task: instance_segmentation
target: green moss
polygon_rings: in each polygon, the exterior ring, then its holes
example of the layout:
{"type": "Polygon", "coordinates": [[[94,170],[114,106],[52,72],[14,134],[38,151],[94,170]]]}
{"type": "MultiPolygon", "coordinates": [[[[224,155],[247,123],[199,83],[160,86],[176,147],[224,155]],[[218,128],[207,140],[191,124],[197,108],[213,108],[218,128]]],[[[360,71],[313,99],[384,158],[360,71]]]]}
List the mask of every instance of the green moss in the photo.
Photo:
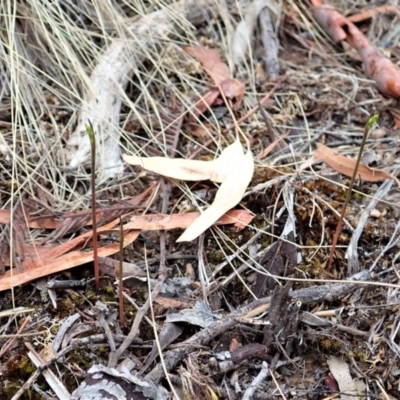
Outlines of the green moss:
{"type": "Polygon", "coordinates": [[[352,194],[352,198],[355,200],[361,200],[362,197],[360,193],[356,192],[353,192],[352,194]]]}
{"type": "Polygon", "coordinates": [[[362,351],[358,351],[356,355],[356,359],[357,359],[361,362],[365,362],[367,359],[367,355],[362,351]]]}
{"type": "Polygon", "coordinates": [[[24,379],[29,377],[32,373],[36,371],[36,368],[30,360],[27,355],[19,354],[15,354],[6,361],[3,366],[3,376],[8,379],[9,378],[13,378],[24,379]]]}
{"type": "Polygon", "coordinates": [[[5,384],[4,385],[2,389],[0,389],[0,398],[5,399],[11,399],[20,388],[21,386],[22,385],[15,382],[9,382],[5,384]]]}
{"type": "Polygon", "coordinates": [[[96,298],[97,296],[96,292],[93,290],[88,290],[86,294],[86,297],[90,300],[96,298]]]}
{"type": "Polygon", "coordinates": [[[110,294],[114,294],[115,289],[114,285],[108,284],[110,285],[104,285],[106,286],[102,289],[106,292],[104,293],[110,294]]]}
{"type": "Polygon", "coordinates": [[[78,306],[81,306],[84,302],[84,298],[80,295],[74,292],[70,292],[69,295],[69,299],[70,297],[71,302],[78,306]]]}
{"type": "Polygon", "coordinates": [[[215,250],[214,252],[210,252],[208,255],[209,262],[212,264],[218,264],[222,262],[225,258],[225,256],[222,250],[215,250]]]}
{"type": "Polygon", "coordinates": [[[30,376],[30,375],[36,371],[36,367],[33,364],[28,357],[23,357],[19,366],[20,371],[25,374],[30,376]]]}
{"type": "Polygon", "coordinates": [[[71,352],[68,357],[68,363],[71,365],[76,365],[83,370],[86,371],[91,367],[94,362],[92,356],[91,358],[91,354],[81,350],[82,351],[71,352]]]}

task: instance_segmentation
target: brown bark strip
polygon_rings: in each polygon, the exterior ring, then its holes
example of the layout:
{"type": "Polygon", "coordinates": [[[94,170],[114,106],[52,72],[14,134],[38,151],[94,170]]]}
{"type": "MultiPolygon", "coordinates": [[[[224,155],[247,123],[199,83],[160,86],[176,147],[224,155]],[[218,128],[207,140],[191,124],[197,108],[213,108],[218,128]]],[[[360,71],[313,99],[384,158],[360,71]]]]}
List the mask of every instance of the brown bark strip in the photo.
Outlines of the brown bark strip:
{"type": "Polygon", "coordinates": [[[312,5],[311,9],[317,21],[325,31],[332,39],[336,43],[346,40],[353,48],[357,50],[361,57],[364,65],[367,76],[375,81],[376,86],[381,93],[398,98],[400,97],[400,69],[389,59],[384,56],[377,47],[370,43],[365,35],[350,20],[345,17],[333,7],[324,3],[322,0],[311,0],[312,5]]]}

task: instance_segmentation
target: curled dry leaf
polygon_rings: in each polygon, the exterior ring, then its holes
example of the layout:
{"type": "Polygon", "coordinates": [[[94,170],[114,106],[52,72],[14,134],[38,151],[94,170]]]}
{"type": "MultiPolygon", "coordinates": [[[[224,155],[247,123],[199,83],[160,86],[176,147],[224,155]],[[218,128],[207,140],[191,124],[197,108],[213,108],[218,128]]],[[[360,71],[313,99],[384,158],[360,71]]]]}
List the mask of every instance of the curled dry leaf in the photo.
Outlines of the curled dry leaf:
{"type": "Polygon", "coordinates": [[[237,108],[240,104],[244,94],[245,87],[244,83],[232,78],[230,72],[229,68],[220,58],[218,50],[214,49],[209,49],[199,45],[194,47],[184,47],[184,50],[190,55],[198,59],[214,83],[223,93],[227,98],[231,99],[236,98],[236,106],[237,108]]]}
{"type": "Polygon", "coordinates": [[[176,179],[189,181],[208,180],[220,183],[224,181],[231,168],[231,162],[233,163],[236,158],[240,158],[243,154],[240,142],[236,141],[231,145],[226,147],[218,158],[212,161],[207,161],[183,159],[173,159],[161,157],[143,157],[123,155],[123,160],[129,164],[141,166],[146,170],[157,173],[164,176],[176,179]]]}
{"type": "Polygon", "coordinates": [[[345,17],[336,10],[330,5],[323,4],[323,2],[313,0],[314,7],[312,9],[314,17],[324,30],[331,38],[335,43],[339,43],[341,41],[346,39],[347,35],[343,28],[348,22],[345,17]]]}
{"type": "Polygon", "coordinates": [[[230,165],[231,170],[217,192],[215,199],[211,206],[200,215],[185,231],[178,239],[177,242],[190,241],[195,239],[218,220],[226,212],[238,204],[242,199],[246,189],[252,178],[254,170],[254,162],[252,154],[248,151],[230,165]]]}
{"type": "MultiPolygon", "coordinates": [[[[339,154],[336,150],[331,149],[325,145],[321,144],[314,153],[315,157],[325,162],[336,171],[350,177],[352,176],[357,161],[348,157],[339,154]]],[[[398,179],[392,175],[384,171],[370,168],[364,164],[360,163],[357,172],[357,177],[362,180],[371,182],[380,181],[390,178],[395,180],[400,187],[400,183],[398,179]]]]}
{"type": "Polygon", "coordinates": [[[188,241],[193,240],[211,226],[229,210],[238,204],[241,200],[246,189],[252,178],[254,170],[254,163],[253,156],[249,150],[245,155],[239,140],[236,140],[233,144],[224,149],[219,158],[215,160],[211,161],[187,160],[183,159],[171,159],[159,157],[149,158],[123,155],[123,159],[127,162],[134,165],[140,165],[147,170],[158,173],[161,175],[177,179],[194,181],[208,179],[213,181],[222,183],[211,206],[197,218],[193,222],[181,236],[177,241],[188,241]]]}
{"type": "Polygon", "coordinates": [[[361,57],[368,77],[374,80],[378,89],[381,93],[395,97],[400,97],[400,69],[381,53],[378,48],[371,44],[362,32],[351,22],[331,6],[324,4],[322,0],[312,0],[313,5],[312,10],[315,18],[328,35],[337,43],[346,40],[351,46],[357,50],[361,57]]]}

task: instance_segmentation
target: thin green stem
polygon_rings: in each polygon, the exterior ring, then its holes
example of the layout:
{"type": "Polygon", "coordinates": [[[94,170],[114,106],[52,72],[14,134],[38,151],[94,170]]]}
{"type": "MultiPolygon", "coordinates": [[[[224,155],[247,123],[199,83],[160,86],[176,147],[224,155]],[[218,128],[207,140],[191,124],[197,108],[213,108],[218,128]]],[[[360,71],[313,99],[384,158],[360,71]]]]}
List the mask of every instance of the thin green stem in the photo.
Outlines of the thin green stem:
{"type": "Polygon", "coordinates": [[[359,166],[368,134],[375,122],[379,119],[379,115],[376,114],[370,117],[364,129],[364,132],[353,173],[341,214],[338,223],[335,233],[331,249],[327,266],[327,271],[330,272],[331,270],[333,259],[334,254],[339,236],[342,228],[344,216],[345,216],[347,207],[350,199],[359,166]]]}
{"type": "Polygon", "coordinates": [[[93,255],[94,269],[95,279],[96,291],[99,291],[99,266],[98,255],[97,232],[96,204],[96,193],[95,180],[96,150],[96,145],[95,136],[92,124],[89,120],[89,123],[85,125],[86,132],[89,138],[91,147],[91,191],[92,213],[92,218],[93,240],[93,255]]]}

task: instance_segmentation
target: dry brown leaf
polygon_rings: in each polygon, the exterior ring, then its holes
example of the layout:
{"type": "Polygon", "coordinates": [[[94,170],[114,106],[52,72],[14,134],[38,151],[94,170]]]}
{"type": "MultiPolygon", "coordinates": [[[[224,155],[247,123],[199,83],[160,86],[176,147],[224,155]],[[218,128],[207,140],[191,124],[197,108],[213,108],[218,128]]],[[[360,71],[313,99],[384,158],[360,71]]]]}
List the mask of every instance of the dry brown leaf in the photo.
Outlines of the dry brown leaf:
{"type": "MultiPolygon", "coordinates": [[[[23,262],[23,269],[25,270],[38,268],[40,266],[48,264],[55,259],[60,259],[61,257],[75,249],[79,246],[84,247],[84,244],[89,242],[92,237],[93,231],[89,231],[57,246],[28,246],[26,250],[26,256],[23,262]]],[[[98,234],[112,231],[115,226],[119,223],[119,219],[117,219],[97,229],[98,234]]],[[[9,257],[6,261],[6,265],[10,264],[9,257]]]]}
{"type": "Polygon", "coordinates": [[[211,226],[226,212],[238,204],[241,200],[252,178],[254,170],[254,160],[250,151],[248,151],[230,165],[231,170],[217,192],[214,202],[194,221],[178,239],[177,242],[190,241],[195,239],[211,226]]]}
{"type": "MultiPolygon", "coordinates": [[[[340,154],[336,151],[322,144],[321,143],[314,153],[315,157],[325,162],[336,171],[350,177],[352,176],[356,164],[356,160],[347,157],[340,154]]],[[[364,164],[360,163],[357,172],[357,178],[362,180],[371,182],[380,181],[390,178],[395,180],[400,187],[400,183],[398,179],[392,175],[384,171],[370,168],[364,164]]]]}
{"type": "MultiPolygon", "coordinates": [[[[60,245],[55,247],[26,245],[25,256],[23,262],[23,272],[19,273],[14,267],[0,277],[0,291],[5,290],[53,273],[58,272],[93,261],[93,251],[84,250],[85,245],[89,242],[92,235],[91,231],[60,245]],[[80,251],[70,251],[78,246],[81,246],[80,251]]],[[[116,253],[120,250],[118,243],[113,243],[98,248],[98,253],[99,257],[105,257],[116,253]]],[[[124,233],[124,246],[128,245],[136,239],[140,232],[139,230],[131,230],[124,233]]],[[[153,187],[149,187],[146,191],[129,201],[132,205],[141,203],[153,187]]],[[[119,219],[117,219],[98,229],[97,233],[108,231],[119,223],[119,219]]],[[[45,218],[45,224],[50,228],[55,228],[59,222],[52,218],[45,218]]],[[[0,215],[0,223],[4,220],[5,224],[10,216],[8,210],[1,210],[0,215]]],[[[43,227],[43,220],[39,222],[27,220],[30,227],[43,227]]],[[[7,256],[7,265],[11,264],[9,254],[7,256]]]]}
{"type": "Polygon", "coordinates": [[[231,168],[231,166],[235,159],[239,159],[243,154],[240,142],[236,141],[224,149],[221,154],[217,159],[210,161],[193,160],[183,159],[172,159],[161,157],[143,157],[123,155],[123,160],[129,164],[141,166],[146,170],[157,173],[164,176],[176,179],[189,181],[208,180],[220,183],[224,181],[231,168]]]}
{"type": "MultiPolygon", "coordinates": [[[[93,236],[93,231],[89,231],[79,236],[48,250],[47,252],[41,253],[38,261],[38,265],[45,264],[71,251],[81,245],[88,242],[93,236]]],[[[119,219],[115,219],[115,220],[101,227],[97,228],[97,234],[101,234],[103,232],[107,232],[111,230],[115,226],[119,223],[119,219]]]]}
{"type": "Polygon", "coordinates": [[[324,4],[319,0],[312,0],[313,5],[312,10],[315,18],[324,30],[331,38],[335,43],[339,43],[341,41],[346,39],[347,35],[343,28],[348,22],[344,16],[336,10],[333,6],[324,4]]]}
{"type": "Polygon", "coordinates": [[[185,46],[183,49],[190,55],[196,58],[200,61],[204,68],[211,78],[216,85],[220,85],[225,80],[231,78],[229,69],[227,65],[221,61],[218,49],[209,49],[199,45],[198,46],[192,47],[185,46]]]}
{"type": "Polygon", "coordinates": [[[199,45],[191,48],[187,46],[183,48],[188,54],[198,59],[201,63],[206,71],[217,87],[219,87],[227,98],[231,99],[236,98],[236,107],[240,104],[244,94],[245,87],[244,83],[232,78],[228,67],[220,58],[218,50],[214,49],[209,49],[199,45]]]}
{"type": "MultiPolygon", "coordinates": [[[[29,228],[46,229],[54,229],[58,226],[59,222],[54,217],[42,218],[32,221],[28,215],[28,219],[27,224],[29,228]]],[[[9,222],[10,216],[10,210],[2,209],[0,209],[0,224],[6,224],[9,222]]]]}
{"type": "Polygon", "coordinates": [[[226,217],[228,221],[233,220],[235,229],[237,232],[243,229],[253,220],[254,216],[247,211],[245,210],[230,210],[215,223],[217,224],[221,224],[220,220],[225,220],[226,217]]]}
{"type": "MultiPolygon", "coordinates": [[[[216,105],[218,97],[219,97],[219,92],[218,88],[212,88],[212,89],[208,91],[201,97],[197,101],[193,112],[195,116],[197,116],[201,115],[207,111],[208,110],[209,110],[212,105],[216,105]]],[[[191,116],[193,121],[195,121],[195,120],[194,116],[191,116]]]]}
{"type": "MultiPolygon", "coordinates": [[[[192,213],[167,215],[161,214],[156,214],[140,216],[133,216],[130,221],[124,225],[124,230],[132,229],[151,230],[166,230],[179,228],[183,229],[189,227],[201,214],[198,212],[190,212],[192,213]]],[[[234,224],[239,229],[243,229],[254,217],[246,210],[230,210],[222,216],[215,223],[219,225],[234,224]]]]}
{"type": "Polygon", "coordinates": [[[182,308],[182,309],[190,307],[189,303],[184,302],[172,299],[159,296],[157,296],[154,301],[161,306],[166,309],[171,309],[182,308]]]}
{"type": "MultiPolygon", "coordinates": [[[[75,249],[79,246],[83,247],[92,237],[93,231],[89,231],[57,246],[28,246],[26,249],[26,256],[23,261],[23,266],[24,270],[29,269],[34,269],[49,263],[53,260],[75,249]]],[[[128,201],[132,205],[136,205],[140,204],[154,187],[153,185],[142,193],[128,201]]],[[[119,222],[119,218],[118,218],[97,229],[97,233],[107,232],[112,230],[119,222]]],[[[55,220],[49,218],[47,222],[49,223],[49,227],[56,228],[55,220]]],[[[31,223],[35,228],[37,221],[29,222],[29,226],[31,227],[31,223]]],[[[9,256],[6,261],[6,265],[10,264],[9,256]]],[[[62,220],[57,222],[62,223],[62,220]]],[[[67,215],[73,215],[72,213],[67,215]]]]}

